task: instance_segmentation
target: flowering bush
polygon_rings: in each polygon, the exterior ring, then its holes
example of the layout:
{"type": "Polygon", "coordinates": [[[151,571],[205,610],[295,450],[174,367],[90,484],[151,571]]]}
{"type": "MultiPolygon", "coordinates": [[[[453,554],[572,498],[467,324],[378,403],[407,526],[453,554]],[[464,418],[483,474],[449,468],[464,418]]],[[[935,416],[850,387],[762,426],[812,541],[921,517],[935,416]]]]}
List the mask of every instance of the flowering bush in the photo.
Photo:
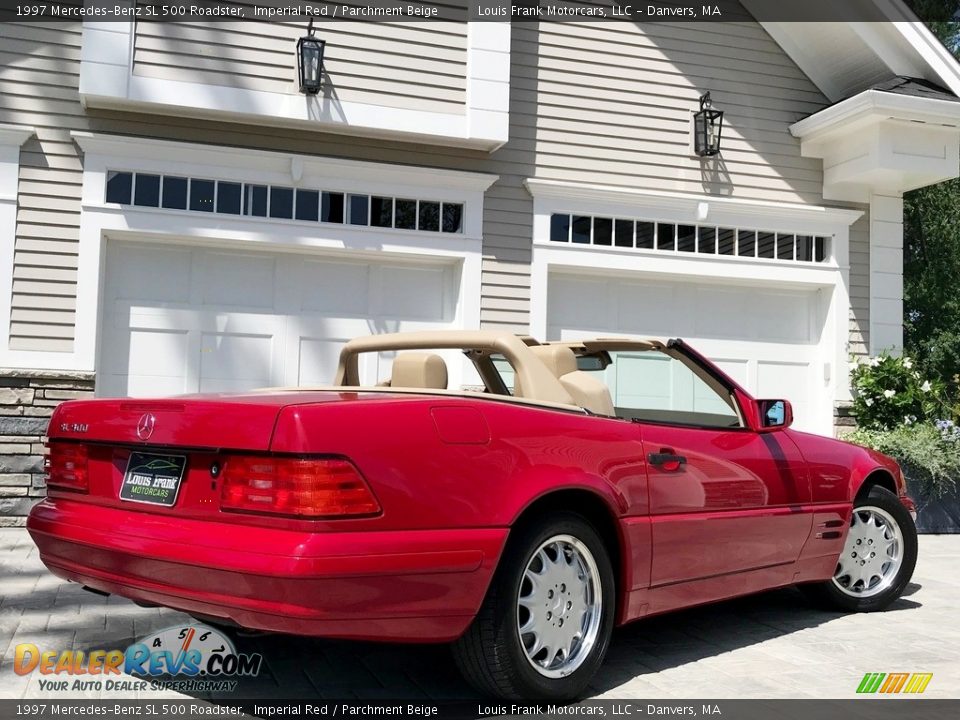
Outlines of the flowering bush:
{"type": "Polygon", "coordinates": [[[928,498],[940,498],[955,492],[957,488],[957,480],[960,476],[960,429],[951,420],[940,420],[935,423],[921,423],[901,426],[891,430],[864,429],[858,428],[843,439],[880,451],[896,459],[901,466],[907,479],[908,488],[913,494],[917,491],[928,498]]]}
{"type": "Polygon", "coordinates": [[[854,396],[853,410],[860,428],[870,430],[889,430],[900,426],[929,421],[949,415],[942,400],[943,390],[941,381],[924,378],[914,366],[913,361],[908,357],[896,357],[883,354],[877,357],[866,359],[854,359],[851,363],[851,383],[854,396]]]}

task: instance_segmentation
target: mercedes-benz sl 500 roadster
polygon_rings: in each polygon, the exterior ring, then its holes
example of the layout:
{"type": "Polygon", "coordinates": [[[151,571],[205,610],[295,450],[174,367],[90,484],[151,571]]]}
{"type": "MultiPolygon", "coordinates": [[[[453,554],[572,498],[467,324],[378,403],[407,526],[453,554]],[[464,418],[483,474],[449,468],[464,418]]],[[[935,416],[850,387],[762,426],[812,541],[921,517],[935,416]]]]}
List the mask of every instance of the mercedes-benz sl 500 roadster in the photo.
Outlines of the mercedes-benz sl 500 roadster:
{"type": "Polygon", "coordinates": [[[819,602],[850,612],[882,610],[901,595],[913,572],[918,547],[910,502],[899,466],[888,457],[844,442],[792,430],[792,405],[785,399],[757,399],[683,341],[608,339],[547,343],[496,331],[387,334],[355,339],[343,347],[333,385],[153,399],[99,399],[62,403],[49,427],[48,496],[34,508],[27,525],[46,566],[61,578],[145,604],[177,609],[209,623],[301,635],[403,642],[451,642],[461,671],[482,692],[513,698],[570,699],[581,693],[602,662],[614,627],[647,616],[782,586],[798,585],[819,602]]]}

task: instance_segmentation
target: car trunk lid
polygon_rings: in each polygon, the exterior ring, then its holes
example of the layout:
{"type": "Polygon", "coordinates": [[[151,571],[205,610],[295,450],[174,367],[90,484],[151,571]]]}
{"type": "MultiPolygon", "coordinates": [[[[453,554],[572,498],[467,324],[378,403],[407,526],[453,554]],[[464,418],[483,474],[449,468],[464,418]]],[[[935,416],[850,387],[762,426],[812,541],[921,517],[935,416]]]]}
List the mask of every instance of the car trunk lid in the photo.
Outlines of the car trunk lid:
{"type": "Polygon", "coordinates": [[[67,439],[85,442],[160,447],[235,449],[266,452],[269,448],[276,420],[283,407],[295,404],[329,402],[343,399],[341,392],[311,393],[253,393],[238,395],[200,395],[148,400],[128,399],[102,399],[65,402],[58,407],[51,421],[48,433],[50,439],[67,439]]]}

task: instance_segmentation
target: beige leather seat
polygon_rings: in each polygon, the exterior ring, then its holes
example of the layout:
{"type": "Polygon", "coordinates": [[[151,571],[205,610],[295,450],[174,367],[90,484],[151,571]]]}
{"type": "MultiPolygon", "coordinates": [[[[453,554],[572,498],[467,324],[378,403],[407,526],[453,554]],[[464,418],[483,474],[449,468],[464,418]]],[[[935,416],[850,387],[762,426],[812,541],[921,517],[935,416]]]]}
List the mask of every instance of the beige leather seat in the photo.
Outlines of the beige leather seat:
{"type": "Polygon", "coordinates": [[[404,352],[397,355],[393,362],[390,387],[433,389],[447,389],[448,381],[447,370],[444,360],[437,354],[422,352],[404,352]]]}
{"type": "Polygon", "coordinates": [[[552,374],[556,377],[571,396],[577,405],[595,414],[610,416],[615,416],[615,410],[611,395],[605,383],[589,373],[577,369],[576,355],[569,347],[545,345],[547,346],[532,346],[530,349],[537,358],[546,365],[552,374]]]}

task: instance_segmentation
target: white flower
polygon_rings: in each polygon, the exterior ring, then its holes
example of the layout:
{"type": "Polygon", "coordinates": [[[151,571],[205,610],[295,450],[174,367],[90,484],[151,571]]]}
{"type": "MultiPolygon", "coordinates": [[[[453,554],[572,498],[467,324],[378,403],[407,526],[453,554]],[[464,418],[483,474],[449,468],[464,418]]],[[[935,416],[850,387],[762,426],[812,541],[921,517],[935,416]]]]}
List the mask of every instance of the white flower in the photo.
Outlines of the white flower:
{"type": "Polygon", "coordinates": [[[873,399],[868,397],[864,399],[865,404],[869,407],[873,405],[874,404],[874,400],[873,399]]]}
{"type": "Polygon", "coordinates": [[[913,365],[913,364],[909,357],[905,357],[903,360],[903,365],[907,370],[912,369],[913,365]]]}
{"type": "Polygon", "coordinates": [[[872,367],[877,367],[879,366],[881,362],[880,358],[870,358],[868,362],[868,364],[872,367]]]}
{"type": "Polygon", "coordinates": [[[919,380],[920,376],[920,374],[918,371],[914,371],[912,374],[915,379],[919,380]]]}
{"type": "Polygon", "coordinates": [[[882,392],[885,398],[892,398],[896,393],[893,389],[889,389],[882,392]]]}
{"type": "Polygon", "coordinates": [[[856,370],[860,365],[859,357],[855,357],[849,364],[849,369],[852,371],[856,370]]]}
{"type": "Polygon", "coordinates": [[[931,384],[929,380],[925,381],[921,387],[922,392],[929,392],[933,389],[932,388],[931,384]]]}
{"type": "Polygon", "coordinates": [[[904,416],[904,424],[909,425],[910,425],[912,421],[910,416],[904,416]]]}

